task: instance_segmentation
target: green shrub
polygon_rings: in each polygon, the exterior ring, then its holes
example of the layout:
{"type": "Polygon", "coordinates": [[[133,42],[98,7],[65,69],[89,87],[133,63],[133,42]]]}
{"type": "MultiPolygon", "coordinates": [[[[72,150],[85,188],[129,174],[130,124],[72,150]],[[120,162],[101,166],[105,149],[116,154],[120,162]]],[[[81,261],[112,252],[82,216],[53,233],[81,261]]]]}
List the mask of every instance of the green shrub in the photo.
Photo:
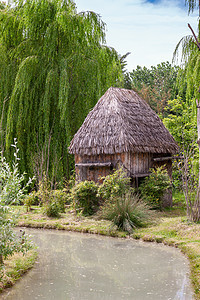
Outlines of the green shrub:
{"type": "Polygon", "coordinates": [[[65,189],[61,190],[53,190],[51,194],[51,198],[52,198],[57,202],[59,209],[60,212],[64,213],[65,211],[65,206],[68,202],[69,204],[68,196],[65,190],[65,189]]]}
{"type": "Polygon", "coordinates": [[[25,206],[27,210],[27,212],[30,211],[32,205],[38,205],[39,203],[39,199],[37,195],[36,191],[34,191],[29,194],[25,196],[24,201],[23,201],[25,206]]]}
{"type": "Polygon", "coordinates": [[[65,211],[65,204],[66,204],[68,200],[68,196],[65,190],[66,189],[60,190],[51,190],[51,187],[50,183],[46,177],[45,178],[44,176],[43,181],[39,182],[39,188],[36,194],[38,196],[43,207],[43,212],[49,217],[59,217],[60,213],[64,213],[65,211]]]}
{"type": "Polygon", "coordinates": [[[51,185],[49,181],[45,175],[44,175],[42,180],[40,181],[39,182],[39,187],[37,193],[37,195],[39,199],[40,205],[43,206],[48,203],[49,199],[50,199],[51,191],[51,185]]]}
{"type": "Polygon", "coordinates": [[[121,196],[115,196],[109,200],[105,202],[102,208],[101,213],[102,217],[106,219],[111,220],[114,224],[118,226],[119,229],[126,231],[130,233],[132,232],[134,228],[139,227],[145,226],[148,222],[150,214],[150,211],[148,205],[138,198],[138,196],[134,194],[130,190],[121,196]]]}
{"type": "Polygon", "coordinates": [[[16,218],[16,215],[11,205],[15,204],[19,204],[23,200],[28,188],[30,188],[33,180],[31,178],[26,185],[25,181],[25,172],[20,176],[19,165],[19,159],[18,154],[19,150],[17,146],[17,141],[15,138],[13,146],[14,148],[14,156],[11,167],[1,153],[0,156],[0,271],[3,266],[3,260],[12,255],[16,252],[20,252],[24,253],[32,247],[32,243],[28,239],[27,235],[23,233],[23,244],[21,239],[19,238],[14,230],[16,218]]]}
{"type": "Polygon", "coordinates": [[[166,169],[162,167],[158,167],[157,169],[151,169],[151,173],[149,177],[146,177],[139,187],[139,190],[141,194],[142,199],[146,202],[151,205],[152,208],[157,209],[162,209],[162,201],[164,193],[171,185],[170,179],[166,169]]]}
{"type": "Polygon", "coordinates": [[[65,189],[67,194],[68,192],[68,195],[75,184],[76,182],[75,178],[76,180],[76,175],[75,170],[70,176],[69,180],[66,180],[65,185],[65,189]]]}
{"type": "Polygon", "coordinates": [[[71,190],[71,195],[70,197],[72,201],[75,210],[77,211],[81,211],[85,215],[91,215],[95,212],[97,211],[99,204],[99,199],[97,195],[98,190],[98,186],[95,182],[91,181],[82,181],[84,182],[77,183],[71,190]]]}
{"type": "Polygon", "coordinates": [[[60,208],[58,202],[54,199],[49,199],[48,203],[46,203],[43,207],[43,213],[49,217],[53,217],[57,218],[60,217],[60,208]]]}
{"type": "Polygon", "coordinates": [[[112,198],[117,196],[121,196],[127,191],[130,189],[130,178],[128,178],[125,172],[121,169],[116,170],[114,173],[105,177],[100,178],[103,179],[103,183],[99,186],[98,193],[99,196],[104,200],[108,200],[112,198]]]}
{"type": "Polygon", "coordinates": [[[173,206],[176,205],[174,206],[186,207],[186,203],[185,198],[183,191],[177,190],[179,189],[174,189],[172,193],[173,202],[173,206]]]}
{"type": "Polygon", "coordinates": [[[47,202],[43,204],[43,213],[49,217],[59,217],[60,215],[60,213],[64,213],[65,211],[65,204],[66,193],[61,190],[52,190],[49,194],[49,198],[47,202]],[[65,195],[63,195],[64,193],[65,195]]]}

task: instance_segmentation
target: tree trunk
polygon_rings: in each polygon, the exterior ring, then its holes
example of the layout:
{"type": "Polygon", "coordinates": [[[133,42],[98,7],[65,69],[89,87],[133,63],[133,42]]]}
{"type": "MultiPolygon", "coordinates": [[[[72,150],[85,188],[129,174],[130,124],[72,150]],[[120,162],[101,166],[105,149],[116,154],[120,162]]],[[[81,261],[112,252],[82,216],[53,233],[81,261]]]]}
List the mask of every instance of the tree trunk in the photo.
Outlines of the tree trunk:
{"type": "Polygon", "coordinates": [[[197,111],[197,129],[198,135],[197,142],[199,149],[199,176],[197,192],[197,197],[196,202],[194,206],[194,216],[196,220],[193,221],[199,221],[200,217],[200,100],[196,99],[197,111]]]}
{"type": "MultiPolygon", "coordinates": [[[[200,100],[196,100],[197,108],[197,129],[198,135],[197,142],[199,149],[199,154],[200,152],[200,100]]],[[[200,163],[199,166],[199,181],[198,188],[200,188],[200,163]]],[[[200,162],[200,154],[199,156],[199,164],[200,162]]]]}
{"type": "Polygon", "coordinates": [[[4,255],[0,254],[0,266],[3,265],[3,256],[4,255]]]}

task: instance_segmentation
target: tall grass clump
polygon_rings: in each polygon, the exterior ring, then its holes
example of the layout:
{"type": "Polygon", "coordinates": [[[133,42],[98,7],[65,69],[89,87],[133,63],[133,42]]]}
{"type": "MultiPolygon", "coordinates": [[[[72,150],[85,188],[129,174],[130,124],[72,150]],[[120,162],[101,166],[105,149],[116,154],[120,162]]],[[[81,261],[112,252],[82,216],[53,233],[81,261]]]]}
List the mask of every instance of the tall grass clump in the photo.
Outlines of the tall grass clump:
{"type": "Polygon", "coordinates": [[[120,196],[115,196],[106,201],[102,208],[101,214],[103,218],[110,220],[120,229],[126,231],[130,233],[135,229],[133,228],[146,226],[150,219],[150,210],[148,205],[144,202],[135,194],[131,191],[127,191],[126,193],[120,196]]]}

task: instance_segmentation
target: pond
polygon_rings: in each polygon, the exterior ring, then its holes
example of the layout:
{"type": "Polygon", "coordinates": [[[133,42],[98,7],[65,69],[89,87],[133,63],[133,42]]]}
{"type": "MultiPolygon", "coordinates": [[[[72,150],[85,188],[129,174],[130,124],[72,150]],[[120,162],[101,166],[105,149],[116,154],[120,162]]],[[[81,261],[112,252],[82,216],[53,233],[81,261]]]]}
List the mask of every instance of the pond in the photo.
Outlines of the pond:
{"type": "Polygon", "coordinates": [[[107,300],[114,299],[116,300],[127,299],[143,300],[170,299],[192,300],[192,293],[188,277],[189,268],[187,260],[177,249],[159,244],[147,243],[126,239],[120,239],[93,235],[51,230],[26,229],[26,233],[31,234],[34,241],[39,247],[39,257],[33,269],[28,272],[15,286],[2,296],[2,299],[17,300],[47,299],[50,300],[94,300],[103,299],[107,300]]]}

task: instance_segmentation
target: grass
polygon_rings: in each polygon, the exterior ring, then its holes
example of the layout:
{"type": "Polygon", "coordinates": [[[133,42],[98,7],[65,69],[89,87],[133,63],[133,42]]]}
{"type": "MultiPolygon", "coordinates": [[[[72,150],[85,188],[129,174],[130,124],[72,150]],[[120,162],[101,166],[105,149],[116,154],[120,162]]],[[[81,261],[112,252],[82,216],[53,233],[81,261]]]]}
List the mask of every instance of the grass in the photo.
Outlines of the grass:
{"type": "Polygon", "coordinates": [[[118,230],[111,221],[103,220],[99,219],[98,216],[84,217],[80,215],[76,215],[69,209],[58,218],[48,218],[42,214],[41,208],[37,207],[27,213],[25,207],[18,207],[14,208],[19,212],[18,226],[32,227],[37,228],[44,228],[82,232],[99,234],[103,235],[121,237],[129,236],[135,239],[141,239],[144,241],[162,243],[179,248],[189,259],[191,272],[190,276],[195,295],[195,299],[200,299],[200,224],[196,224],[188,222],[186,217],[185,208],[178,205],[177,206],[162,212],[156,212],[153,216],[152,223],[146,227],[135,229],[133,234],[129,235],[128,233],[118,230]]]}
{"type": "Polygon", "coordinates": [[[34,264],[36,260],[37,256],[37,251],[35,250],[30,250],[24,255],[21,253],[17,253],[10,257],[6,260],[4,262],[4,266],[0,271],[0,293],[4,291],[7,288],[13,286],[16,281],[20,279],[23,274],[27,272],[34,264]]]}
{"type": "Polygon", "coordinates": [[[44,228],[49,229],[56,229],[61,230],[74,231],[86,233],[91,233],[105,235],[109,236],[124,237],[128,234],[127,233],[117,230],[117,226],[114,226],[112,222],[106,220],[102,220],[97,216],[91,216],[85,217],[81,215],[77,215],[69,209],[65,213],[61,213],[61,218],[51,218],[43,215],[41,207],[35,207],[32,211],[27,213],[25,207],[15,207],[15,209],[19,214],[18,222],[17,226],[24,227],[44,228]]]}

